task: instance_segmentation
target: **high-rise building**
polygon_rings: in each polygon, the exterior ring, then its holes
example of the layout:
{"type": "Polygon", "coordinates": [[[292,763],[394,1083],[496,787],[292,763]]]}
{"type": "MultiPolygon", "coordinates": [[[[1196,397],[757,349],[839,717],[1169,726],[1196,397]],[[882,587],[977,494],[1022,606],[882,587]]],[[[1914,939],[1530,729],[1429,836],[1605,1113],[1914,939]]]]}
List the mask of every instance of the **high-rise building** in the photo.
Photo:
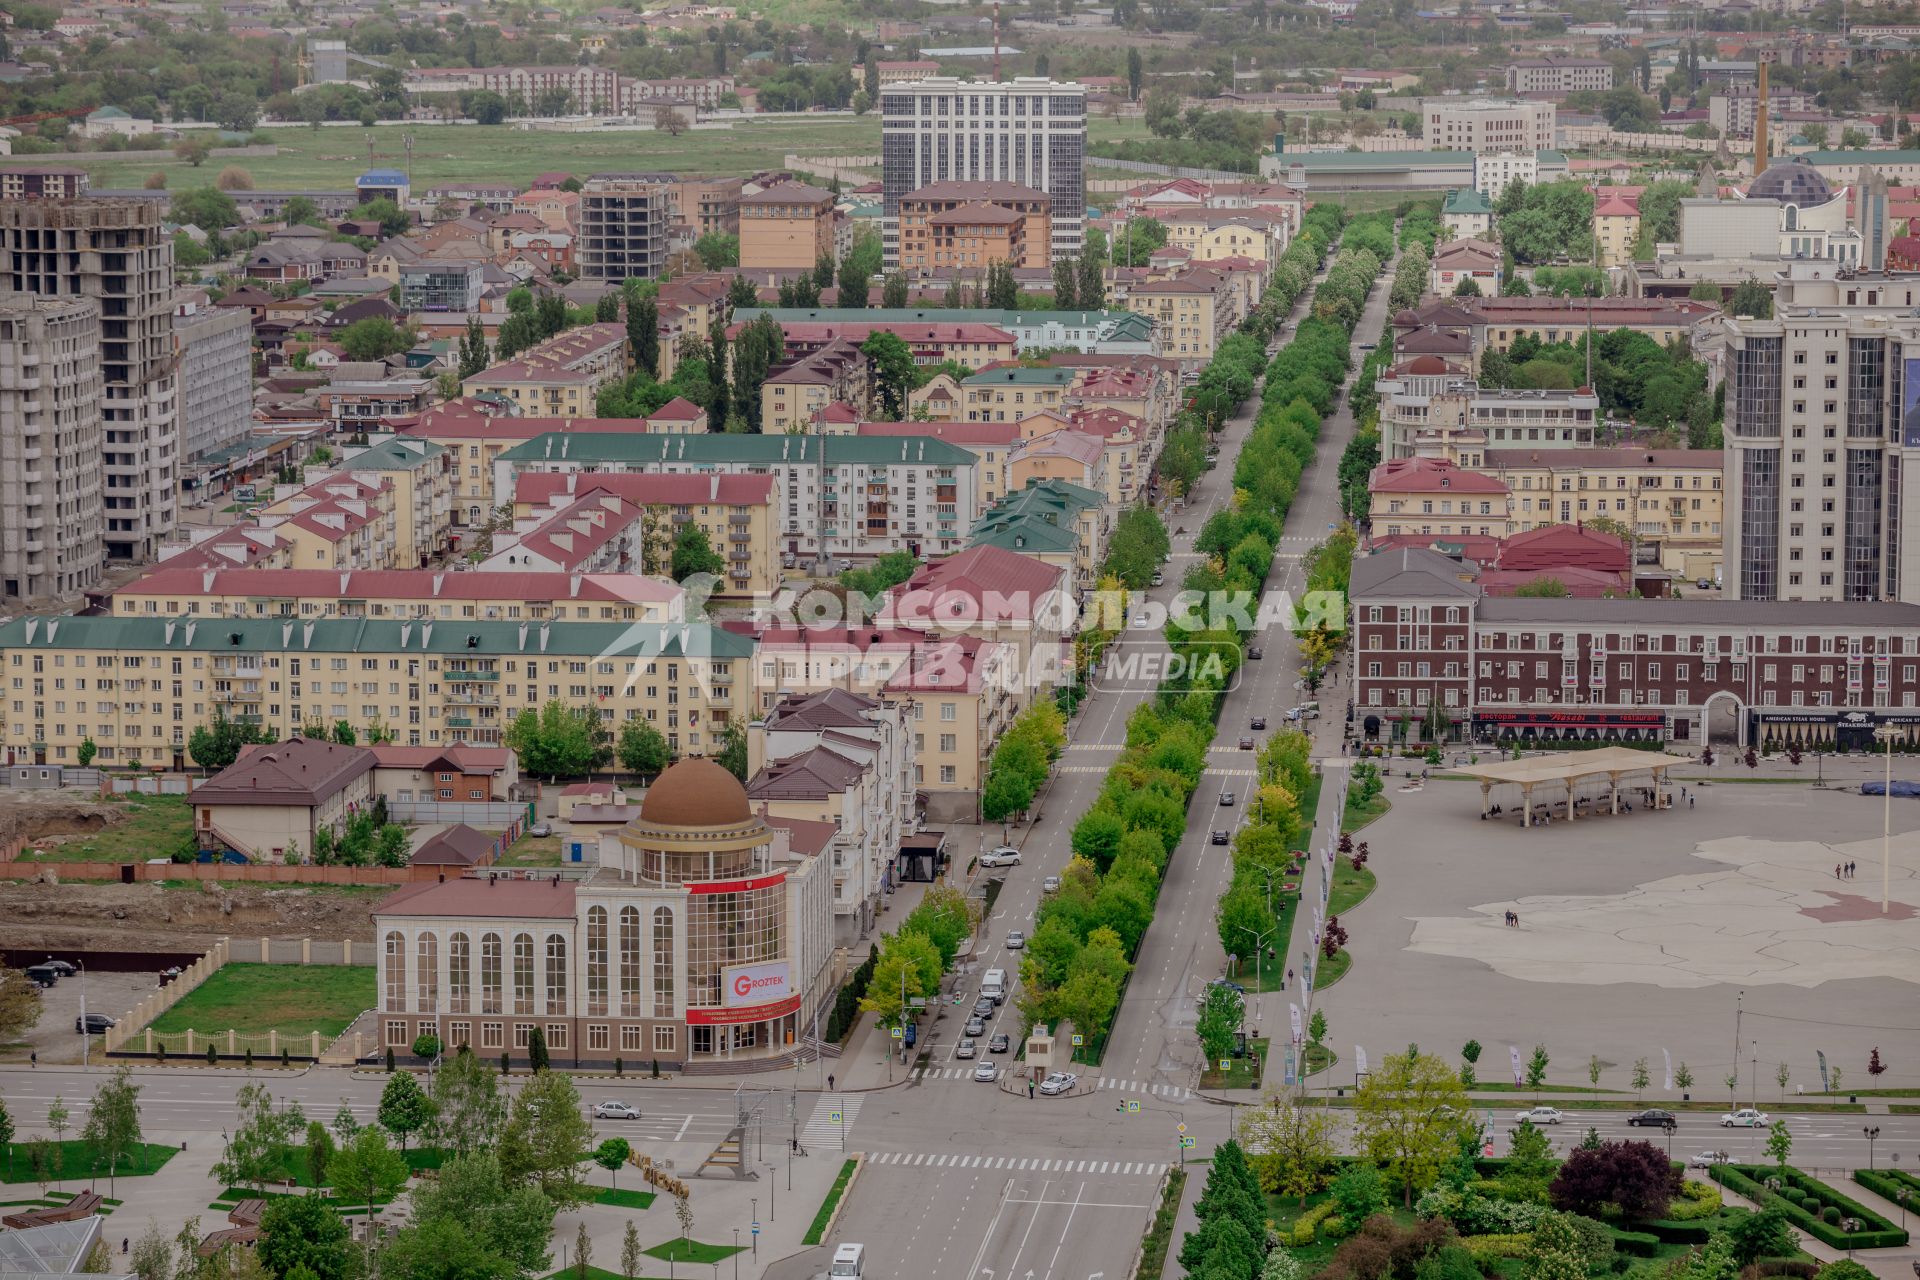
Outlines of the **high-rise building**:
{"type": "Polygon", "coordinates": [[[85,297],[43,298],[0,293],[0,589],[8,600],[46,600],[75,594],[99,586],[103,559],[101,491],[102,413],[104,387],[99,360],[101,326],[99,304],[85,297]]]}
{"type": "Polygon", "coordinates": [[[1554,148],[1557,109],[1552,102],[1529,100],[1473,100],[1434,98],[1425,102],[1422,138],[1434,150],[1458,150],[1492,154],[1515,152],[1529,155],[1554,148]]]}
{"type": "Polygon", "coordinates": [[[582,279],[619,281],[633,277],[652,279],[664,270],[668,251],[667,230],[672,217],[671,176],[655,174],[602,174],[592,176],[581,190],[579,232],[574,244],[576,266],[582,279]]]}
{"type": "Polygon", "coordinates": [[[103,401],[104,552],[110,560],[148,560],[176,525],[180,456],[180,407],[172,313],[173,241],[162,231],[163,206],[148,200],[71,199],[0,202],[0,286],[46,298],[91,298],[98,303],[100,331],[98,358],[105,389],[103,401]]]}
{"type": "Polygon", "coordinates": [[[175,315],[173,325],[180,352],[182,457],[190,464],[238,443],[246,437],[251,427],[252,323],[247,308],[208,308],[186,315],[175,315]]]}
{"type": "Polygon", "coordinates": [[[943,182],[1010,182],[1044,191],[1050,198],[1051,256],[1076,256],[1084,243],[1086,126],[1086,87],[1029,76],[1002,83],[962,81],[952,77],[932,77],[883,87],[881,92],[884,202],[883,237],[886,265],[897,266],[900,244],[900,202],[909,192],[943,182]]]}

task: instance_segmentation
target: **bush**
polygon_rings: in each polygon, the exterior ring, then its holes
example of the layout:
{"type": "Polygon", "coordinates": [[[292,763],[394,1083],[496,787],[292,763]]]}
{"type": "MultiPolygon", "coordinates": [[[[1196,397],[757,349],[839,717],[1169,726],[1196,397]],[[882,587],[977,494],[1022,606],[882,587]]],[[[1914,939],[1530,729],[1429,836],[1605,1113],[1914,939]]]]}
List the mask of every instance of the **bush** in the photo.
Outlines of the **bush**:
{"type": "Polygon", "coordinates": [[[1683,1222],[1712,1217],[1723,1207],[1723,1198],[1718,1188],[1710,1183],[1698,1181],[1688,1181],[1683,1184],[1681,1195],[1673,1200],[1666,1215],[1668,1221],[1683,1222]]]}
{"type": "Polygon", "coordinates": [[[1858,1184],[1889,1202],[1898,1204],[1901,1190],[1906,1189],[1910,1195],[1920,1196],[1920,1179],[1903,1172],[1890,1173],[1883,1170],[1857,1170],[1853,1171],[1853,1178],[1858,1184]]]}
{"type": "Polygon", "coordinates": [[[1820,1270],[1819,1264],[1792,1258],[1763,1258],[1750,1265],[1741,1272],[1741,1280],[1759,1280],[1763,1277],[1774,1276],[1794,1277],[1798,1280],[1813,1280],[1820,1270]]]}
{"type": "Polygon", "coordinates": [[[1755,1165],[1719,1165],[1708,1171],[1713,1180],[1763,1207],[1778,1205],[1791,1225],[1835,1249],[1901,1247],[1909,1242],[1908,1232],[1839,1193],[1830,1185],[1812,1178],[1796,1168],[1755,1165]],[[1769,1191],[1764,1185],[1764,1178],[1779,1177],[1784,1185],[1796,1187],[1819,1201],[1823,1207],[1815,1214],[1812,1199],[1803,1205],[1769,1191]],[[1855,1217],[1862,1223],[1862,1229],[1850,1237],[1837,1226],[1842,1217],[1855,1217]]]}
{"type": "Polygon", "coordinates": [[[1669,1219],[1645,1220],[1632,1224],[1634,1230],[1651,1234],[1661,1241],[1672,1244],[1697,1245],[1706,1243],[1712,1232],[1705,1223],[1680,1221],[1669,1219]]]}
{"type": "Polygon", "coordinates": [[[1652,1233],[1624,1230],[1615,1230],[1612,1234],[1614,1247],[1619,1252],[1637,1257],[1654,1257],[1662,1241],[1660,1237],[1652,1233]]]}
{"type": "Polygon", "coordinates": [[[1293,1247],[1304,1247],[1314,1243],[1319,1225],[1335,1213],[1337,1206],[1330,1198],[1308,1209],[1296,1218],[1292,1228],[1290,1240],[1293,1247]]]}
{"type": "Polygon", "coordinates": [[[1516,1259],[1525,1257],[1532,1244],[1533,1237],[1531,1233],[1518,1234],[1495,1234],[1467,1237],[1460,1239],[1460,1246],[1486,1270],[1486,1264],[1499,1259],[1516,1259]]]}
{"type": "Polygon", "coordinates": [[[1831,1225],[1838,1226],[1842,1220],[1842,1215],[1839,1207],[1829,1205],[1821,1213],[1821,1220],[1831,1225]]]}

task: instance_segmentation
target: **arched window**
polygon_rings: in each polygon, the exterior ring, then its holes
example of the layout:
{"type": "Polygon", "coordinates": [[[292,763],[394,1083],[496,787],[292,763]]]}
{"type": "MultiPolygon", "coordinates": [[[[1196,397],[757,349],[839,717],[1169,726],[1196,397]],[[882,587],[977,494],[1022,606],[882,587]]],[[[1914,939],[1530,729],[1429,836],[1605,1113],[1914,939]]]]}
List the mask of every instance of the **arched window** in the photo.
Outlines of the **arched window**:
{"type": "Polygon", "coordinates": [[[655,907],[653,917],[653,1017],[673,1017],[675,1012],[674,917],[669,907],[655,907]]]}
{"type": "Polygon", "coordinates": [[[605,1015],[608,1011],[609,977],[609,959],[608,912],[604,906],[594,906],[589,909],[587,917],[587,1013],[591,1015],[605,1015]]]}
{"type": "Polygon", "coordinates": [[[503,1013],[503,946],[501,936],[491,932],[483,935],[481,943],[481,1013],[498,1014],[503,1013]]]}
{"type": "Polygon", "coordinates": [[[642,989],[643,981],[640,915],[636,907],[626,906],[620,910],[619,920],[620,988],[620,1015],[627,1017],[642,1016],[642,989]]]}
{"type": "Polygon", "coordinates": [[[514,1012],[518,1014],[529,1014],[534,1012],[534,942],[530,934],[522,933],[514,936],[513,945],[513,996],[514,1012]]]}
{"type": "Polygon", "coordinates": [[[386,985],[386,1009],[391,1012],[404,1012],[406,1008],[407,958],[405,939],[399,931],[390,931],[385,939],[386,985]]]}
{"type": "Polygon", "coordinates": [[[417,1010],[426,1013],[438,1013],[437,1007],[439,978],[438,957],[438,939],[435,933],[428,931],[419,935],[417,942],[417,1010]]]}
{"type": "Polygon", "coordinates": [[[555,933],[549,935],[546,941],[545,958],[545,1013],[563,1015],[568,1013],[567,943],[563,935],[555,933]]]}
{"type": "Polygon", "coordinates": [[[472,958],[470,936],[461,930],[449,935],[448,1011],[452,1013],[471,1013],[469,1006],[472,980],[471,967],[472,958]]]}

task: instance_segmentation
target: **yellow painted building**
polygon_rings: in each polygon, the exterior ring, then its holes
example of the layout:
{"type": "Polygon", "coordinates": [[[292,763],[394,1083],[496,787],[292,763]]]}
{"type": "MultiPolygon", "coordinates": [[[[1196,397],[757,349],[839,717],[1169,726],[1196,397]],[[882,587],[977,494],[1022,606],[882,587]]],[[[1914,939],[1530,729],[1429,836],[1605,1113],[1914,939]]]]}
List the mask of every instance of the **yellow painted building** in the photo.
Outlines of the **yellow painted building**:
{"type": "Polygon", "coordinates": [[[812,269],[822,255],[832,255],[835,200],[830,191],[802,183],[781,183],[755,194],[742,196],[739,203],[740,233],[740,266],[747,271],[812,269]]]}
{"type": "Polygon", "coordinates": [[[1620,448],[1585,448],[1541,450],[1491,448],[1484,451],[1480,470],[1506,484],[1511,500],[1514,533],[1552,524],[1581,523],[1601,516],[1632,529],[1639,547],[1656,555],[1659,564],[1688,581],[1712,577],[1723,562],[1723,460],[1719,450],[1620,448]]]}
{"type": "Polygon", "coordinates": [[[341,572],[258,568],[232,569],[170,568],[163,564],[111,594],[111,613],[118,617],[281,618],[332,618],[523,621],[674,622],[684,616],[684,591],[669,579],[635,574],[509,573],[452,572],[430,569],[341,572]]]}
{"type": "Polygon", "coordinates": [[[335,619],[161,619],[90,616],[21,619],[0,626],[0,661],[8,687],[0,736],[10,762],[75,763],[81,742],[92,738],[100,764],[186,767],[189,735],[220,713],[284,740],[309,722],[345,720],[360,731],[381,722],[401,745],[498,744],[513,716],[553,700],[595,709],[612,731],[632,717],[655,725],[676,753],[701,754],[718,748],[726,719],[760,704],[751,639],[707,624],[461,622],[451,626],[420,622],[335,619]]]}
{"type": "Polygon", "coordinates": [[[1191,269],[1172,279],[1136,283],[1130,286],[1123,303],[1128,310],[1147,316],[1156,321],[1157,354],[1196,366],[1211,360],[1217,343],[1239,322],[1232,303],[1233,295],[1222,276],[1204,269],[1191,269]]]}

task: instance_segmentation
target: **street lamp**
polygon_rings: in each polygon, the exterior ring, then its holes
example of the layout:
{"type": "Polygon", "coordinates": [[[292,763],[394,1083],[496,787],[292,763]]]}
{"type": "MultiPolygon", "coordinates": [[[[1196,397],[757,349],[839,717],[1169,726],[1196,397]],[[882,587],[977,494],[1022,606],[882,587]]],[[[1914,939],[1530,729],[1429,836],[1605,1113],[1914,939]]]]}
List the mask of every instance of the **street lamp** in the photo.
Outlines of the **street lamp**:
{"type": "Polygon", "coordinates": [[[1247,926],[1239,926],[1240,931],[1251,935],[1255,938],[1256,981],[1254,1009],[1256,1022],[1260,1021],[1260,1008],[1257,996],[1264,990],[1262,974],[1262,961],[1266,942],[1277,930],[1277,925],[1263,932],[1258,932],[1247,926]]]}
{"type": "Polygon", "coordinates": [[[1874,1144],[1881,1132],[1880,1126],[1863,1126],[1862,1132],[1869,1144],[1869,1168],[1871,1172],[1874,1167],[1874,1144]]]}
{"type": "Polygon", "coordinates": [[[1912,1195],[1912,1187],[1900,1186],[1896,1193],[1896,1199],[1900,1206],[1902,1215],[1901,1220],[1902,1230],[1906,1230],[1906,1214],[1908,1203],[1912,1195]]]}
{"type": "Polygon", "coordinates": [[[1852,1235],[1863,1226],[1860,1219],[1853,1217],[1846,1217],[1840,1224],[1847,1237],[1848,1258],[1852,1261],[1853,1255],[1852,1235]]]}
{"type": "Polygon", "coordinates": [[[1883,797],[1883,878],[1882,913],[1886,914],[1889,910],[1890,876],[1891,765],[1893,744],[1900,735],[1892,725],[1882,725],[1875,728],[1874,738],[1885,745],[1885,775],[1883,797]]]}

